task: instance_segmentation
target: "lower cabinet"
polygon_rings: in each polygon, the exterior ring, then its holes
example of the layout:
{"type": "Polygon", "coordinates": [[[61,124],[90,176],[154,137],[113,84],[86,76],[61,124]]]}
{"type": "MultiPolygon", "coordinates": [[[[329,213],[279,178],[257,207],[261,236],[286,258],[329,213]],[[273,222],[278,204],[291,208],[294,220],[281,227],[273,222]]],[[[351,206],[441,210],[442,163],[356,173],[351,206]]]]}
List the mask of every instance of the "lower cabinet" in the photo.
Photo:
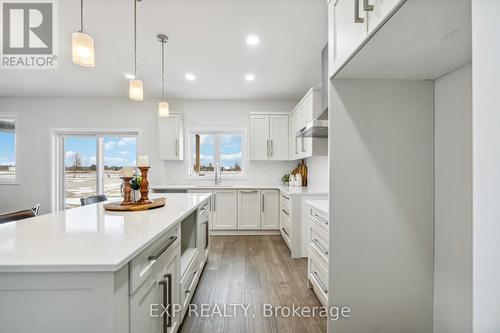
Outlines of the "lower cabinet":
{"type": "Polygon", "coordinates": [[[275,230],[279,229],[278,207],[279,207],[278,190],[238,190],[238,230],[275,230]]]}
{"type": "Polygon", "coordinates": [[[212,224],[212,229],[217,230],[232,230],[237,229],[237,190],[213,190],[213,201],[212,224]]]}
{"type": "Polygon", "coordinates": [[[308,254],[308,275],[309,285],[313,290],[322,304],[328,307],[328,286],[329,276],[328,272],[329,262],[329,221],[328,214],[317,209],[309,205],[308,210],[308,218],[309,230],[308,245],[309,249],[308,254]]]}
{"type": "Polygon", "coordinates": [[[260,190],[238,190],[238,229],[241,230],[248,229],[253,230],[261,228],[261,209],[260,190]]]}

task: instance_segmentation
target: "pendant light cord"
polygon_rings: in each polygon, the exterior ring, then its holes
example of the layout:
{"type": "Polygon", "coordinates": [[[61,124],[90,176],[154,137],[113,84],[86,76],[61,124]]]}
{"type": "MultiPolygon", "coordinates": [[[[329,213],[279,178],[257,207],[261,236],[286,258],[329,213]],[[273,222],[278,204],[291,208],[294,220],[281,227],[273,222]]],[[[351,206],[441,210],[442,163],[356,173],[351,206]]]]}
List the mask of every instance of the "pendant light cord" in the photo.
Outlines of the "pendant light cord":
{"type": "Polygon", "coordinates": [[[134,2],[134,75],[137,79],[137,0],[133,0],[134,2]]]}
{"type": "Polygon", "coordinates": [[[80,8],[81,10],[80,15],[81,13],[80,17],[81,15],[81,27],[80,32],[83,32],[83,0],[81,0],[81,8],[80,8]]]}
{"type": "Polygon", "coordinates": [[[161,41],[162,47],[162,101],[166,100],[165,99],[165,49],[165,44],[166,44],[165,40],[163,40],[161,41]]]}

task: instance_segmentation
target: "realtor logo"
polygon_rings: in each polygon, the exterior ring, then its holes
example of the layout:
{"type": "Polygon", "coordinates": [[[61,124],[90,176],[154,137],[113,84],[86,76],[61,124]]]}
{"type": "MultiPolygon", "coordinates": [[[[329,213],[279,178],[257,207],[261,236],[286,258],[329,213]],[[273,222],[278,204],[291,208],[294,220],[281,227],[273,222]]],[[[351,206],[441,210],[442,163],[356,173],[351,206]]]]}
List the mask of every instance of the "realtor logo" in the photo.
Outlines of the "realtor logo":
{"type": "Polygon", "coordinates": [[[0,0],[1,16],[2,21],[1,28],[1,60],[0,67],[4,69],[56,69],[58,64],[57,57],[57,46],[55,14],[56,5],[55,0],[32,0],[29,2],[17,0],[0,0]]]}

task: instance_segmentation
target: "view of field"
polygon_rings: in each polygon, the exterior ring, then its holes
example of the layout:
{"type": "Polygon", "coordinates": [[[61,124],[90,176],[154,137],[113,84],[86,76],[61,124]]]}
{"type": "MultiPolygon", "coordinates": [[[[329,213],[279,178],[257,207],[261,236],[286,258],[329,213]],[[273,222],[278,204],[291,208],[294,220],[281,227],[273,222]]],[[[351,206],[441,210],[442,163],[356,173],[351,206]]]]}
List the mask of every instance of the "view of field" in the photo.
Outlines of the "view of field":
{"type": "MultiPolygon", "coordinates": [[[[66,170],[66,207],[68,208],[80,206],[80,198],[96,195],[96,171],[83,171],[75,172],[66,170]]],[[[120,171],[105,171],[104,178],[104,194],[110,198],[117,197],[121,197],[121,185],[122,181],[120,178],[120,171]]]]}

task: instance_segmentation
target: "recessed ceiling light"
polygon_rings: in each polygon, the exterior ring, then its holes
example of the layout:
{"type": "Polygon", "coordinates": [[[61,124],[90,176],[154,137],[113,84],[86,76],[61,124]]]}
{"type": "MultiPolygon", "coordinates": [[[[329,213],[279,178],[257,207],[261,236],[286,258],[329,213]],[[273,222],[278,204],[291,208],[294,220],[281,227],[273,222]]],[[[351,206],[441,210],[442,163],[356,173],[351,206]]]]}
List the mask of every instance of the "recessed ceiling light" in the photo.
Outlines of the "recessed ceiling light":
{"type": "Polygon", "coordinates": [[[196,76],[192,73],[186,73],[185,76],[186,80],[191,81],[192,81],[196,80],[196,76]]]}
{"type": "Polygon", "coordinates": [[[246,43],[249,45],[254,46],[259,44],[260,42],[259,36],[255,34],[251,34],[246,37],[246,43]]]}
{"type": "Polygon", "coordinates": [[[124,77],[128,80],[130,80],[135,79],[135,75],[131,73],[127,72],[125,72],[124,74],[123,72],[124,77]]]}
{"type": "Polygon", "coordinates": [[[248,81],[254,81],[255,79],[255,75],[251,73],[249,73],[245,75],[245,80],[248,81]]]}

